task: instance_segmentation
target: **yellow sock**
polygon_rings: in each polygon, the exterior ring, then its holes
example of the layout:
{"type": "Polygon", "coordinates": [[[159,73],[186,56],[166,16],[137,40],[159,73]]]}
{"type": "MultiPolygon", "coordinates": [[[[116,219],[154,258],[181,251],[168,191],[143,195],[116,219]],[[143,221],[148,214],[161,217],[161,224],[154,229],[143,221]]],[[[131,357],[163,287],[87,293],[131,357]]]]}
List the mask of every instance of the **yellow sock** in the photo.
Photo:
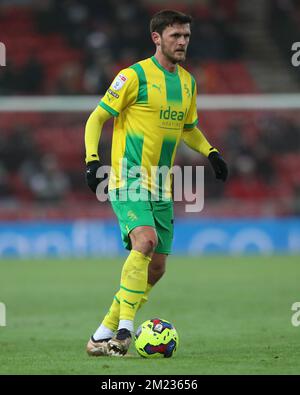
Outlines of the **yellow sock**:
{"type": "MultiPolygon", "coordinates": [[[[114,297],[114,299],[112,304],[102,323],[108,328],[112,330],[112,331],[116,331],[118,327],[119,322],[120,308],[120,290],[119,290],[114,297]]],[[[138,307],[138,311],[148,300],[148,297],[151,290],[153,286],[152,285],[148,283],[147,286],[146,290],[142,298],[138,307]]]]}
{"type": "Polygon", "coordinates": [[[129,320],[133,321],[141,300],[146,291],[148,274],[148,265],[152,258],[146,256],[139,251],[131,250],[131,251],[123,267],[121,276],[120,291],[120,313],[119,320],[129,320]]]}
{"type": "Polygon", "coordinates": [[[148,297],[151,290],[153,286],[152,285],[148,283],[147,286],[146,290],[140,302],[138,309],[139,309],[148,301],[148,297]]]}
{"type": "Polygon", "coordinates": [[[116,295],[115,295],[111,306],[102,323],[104,326],[112,330],[112,331],[116,331],[118,327],[119,322],[120,306],[119,294],[119,290],[116,295]]]}

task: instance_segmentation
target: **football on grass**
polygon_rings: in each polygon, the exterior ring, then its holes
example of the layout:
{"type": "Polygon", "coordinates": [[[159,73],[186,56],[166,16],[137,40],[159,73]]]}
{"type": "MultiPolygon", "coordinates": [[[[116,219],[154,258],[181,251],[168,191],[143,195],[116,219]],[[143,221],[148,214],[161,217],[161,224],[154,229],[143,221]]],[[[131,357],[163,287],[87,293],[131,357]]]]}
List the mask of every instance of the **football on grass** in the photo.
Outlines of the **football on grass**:
{"type": "Polygon", "coordinates": [[[146,321],[141,324],[137,330],[135,336],[135,346],[137,351],[140,356],[147,358],[156,358],[163,357],[168,358],[173,356],[176,351],[178,347],[179,341],[178,334],[174,326],[168,321],[159,318],[155,318],[146,321]]]}

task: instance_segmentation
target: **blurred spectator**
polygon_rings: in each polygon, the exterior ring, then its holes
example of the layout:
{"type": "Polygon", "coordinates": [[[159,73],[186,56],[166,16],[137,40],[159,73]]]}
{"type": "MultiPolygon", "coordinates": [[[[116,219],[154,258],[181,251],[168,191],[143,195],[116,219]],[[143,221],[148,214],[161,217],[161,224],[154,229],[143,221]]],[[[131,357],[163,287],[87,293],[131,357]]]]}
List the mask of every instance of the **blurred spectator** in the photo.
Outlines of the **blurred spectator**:
{"type": "MultiPolygon", "coordinates": [[[[234,215],[236,201],[242,205],[246,202],[258,211],[264,207],[265,212],[281,215],[294,214],[298,212],[300,175],[299,150],[299,114],[295,111],[271,113],[258,111],[254,112],[250,111],[232,114],[221,111],[209,111],[201,121],[200,126],[213,144],[221,150],[229,166],[230,173],[228,182],[224,183],[216,181],[212,170],[206,158],[191,150],[183,144],[180,145],[175,164],[182,166],[204,166],[205,176],[205,196],[207,204],[215,202],[221,212],[231,205],[231,215],[234,215]],[[287,136],[290,141],[286,142],[287,136]]],[[[78,126],[84,124],[87,114],[73,113],[63,113],[55,114],[22,114],[23,126],[8,114],[2,114],[0,121],[0,155],[2,167],[0,185],[0,194],[6,199],[22,202],[39,201],[54,204],[75,201],[74,207],[89,207],[89,202],[95,198],[87,189],[84,178],[84,162],[83,129],[78,126]],[[41,152],[55,152],[58,157],[42,157],[41,152]],[[38,133],[47,125],[48,132],[38,133]]],[[[105,125],[101,138],[99,153],[102,163],[110,165],[110,155],[112,119],[105,125]]],[[[192,185],[195,185],[195,171],[193,171],[192,185]]],[[[180,209],[180,202],[175,205],[180,209]]]]}
{"type": "Polygon", "coordinates": [[[292,201],[292,214],[298,216],[300,216],[300,183],[294,187],[294,193],[292,201]]]}
{"type": "Polygon", "coordinates": [[[223,36],[216,26],[213,23],[205,22],[204,23],[198,24],[193,28],[192,36],[189,48],[189,56],[191,59],[206,60],[224,60],[226,57],[226,50],[224,38],[223,36]]]}
{"type": "Polygon", "coordinates": [[[241,118],[236,118],[230,123],[228,127],[224,132],[224,136],[222,139],[221,145],[226,153],[226,159],[227,159],[230,172],[230,177],[233,178],[235,177],[238,171],[238,160],[239,156],[243,155],[251,160],[252,160],[253,154],[245,139],[245,121],[241,118]]]}
{"type": "Polygon", "coordinates": [[[7,63],[5,67],[0,67],[0,94],[3,95],[10,95],[15,93],[18,92],[19,87],[18,86],[18,73],[17,69],[14,64],[9,60],[7,60],[7,63]]]}
{"type": "Polygon", "coordinates": [[[57,161],[55,157],[51,155],[47,155],[42,158],[40,169],[30,175],[28,181],[28,185],[34,196],[38,201],[43,202],[57,202],[62,201],[68,191],[70,186],[69,179],[66,174],[59,169],[57,161]]]}
{"type": "Polygon", "coordinates": [[[268,147],[262,143],[258,141],[255,147],[254,156],[254,160],[255,158],[257,172],[259,173],[258,176],[265,184],[270,185],[275,184],[277,180],[276,179],[276,171],[274,166],[272,157],[272,153],[268,147]]]}
{"type": "Polygon", "coordinates": [[[99,94],[99,92],[105,91],[110,84],[112,79],[111,72],[111,60],[109,52],[103,51],[100,52],[93,63],[87,64],[84,74],[83,79],[83,87],[86,93],[91,94],[99,94]]]}
{"type": "Polygon", "coordinates": [[[229,153],[233,156],[240,152],[245,150],[246,148],[245,134],[244,132],[245,124],[243,118],[237,118],[232,121],[226,130],[225,130],[222,144],[228,153],[229,153]]]}
{"type": "Polygon", "coordinates": [[[36,55],[32,54],[29,58],[26,63],[21,70],[18,77],[19,81],[18,88],[20,91],[20,93],[29,94],[34,94],[41,93],[41,87],[42,87],[45,74],[44,73],[44,68],[42,64],[39,60],[36,55]]]}
{"type": "Polygon", "coordinates": [[[12,193],[9,183],[9,174],[5,169],[1,162],[0,163],[0,199],[1,201],[6,199],[10,197],[12,193]]]}
{"type": "Polygon", "coordinates": [[[271,195],[269,187],[258,177],[255,171],[256,166],[255,162],[251,156],[241,155],[236,160],[235,164],[235,168],[237,172],[236,176],[231,178],[231,182],[227,183],[225,187],[225,196],[232,198],[239,199],[258,201],[261,199],[265,199],[270,197],[271,195]]]}
{"type": "Polygon", "coordinates": [[[70,63],[65,65],[61,71],[58,78],[54,92],[55,94],[62,95],[70,95],[81,94],[82,90],[81,69],[79,65],[70,63]]]}
{"type": "Polygon", "coordinates": [[[281,117],[275,114],[273,114],[261,119],[258,125],[260,133],[260,141],[266,146],[268,146],[270,151],[274,153],[281,154],[291,152],[297,152],[300,147],[300,134],[299,129],[296,123],[291,119],[281,116],[281,117]]]}
{"type": "MultiPolygon", "coordinates": [[[[22,14],[26,24],[21,19],[11,20],[7,17],[1,19],[1,10],[0,8],[1,32],[7,30],[7,36],[10,41],[11,64],[0,72],[0,94],[17,94],[21,93],[32,94],[67,94],[104,93],[115,72],[153,54],[154,48],[149,31],[149,21],[154,11],[152,6],[139,0],[108,0],[104,2],[93,0],[82,2],[78,0],[32,0],[22,14]],[[11,27],[13,23],[16,31],[22,31],[22,49],[17,39],[11,40],[11,27]],[[27,59],[23,57],[28,52],[27,59]]],[[[237,19],[235,0],[208,0],[199,6],[196,2],[185,10],[192,13],[195,19],[192,29],[192,37],[189,50],[189,61],[196,63],[197,68],[202,61],[224,61],[241,59],[243,51],[243,41],[234,29],[237,19]]]]}
{"type": "Polygon", "coordinates": [[[0,95],[25,94],[38,94],[42,93],[42,89],[44,81],[44,68],[42,64],[39,60],[35,55],[31,55],[26,62],[22,67],[16,67],[13,63],[9,61],[5,67],[0,67],[0,95]]]}
{"type": "MultiPolygon", "coordinates": [[[[0,67],[0,95],[49,93],[67,95],[88,94],[99,95],[105,91],[115,75],[120,69],[153,54],[154,47],[149,34],[149,20],[156,5],[136,0],[90,0],[84,3],[77,0],[19,0],[28,4],[19,20],[11,20],[0,14],[1,34],[7,30],[10,43],[10,56],[6,67],[0,67]],[[22,31],[22,45],[13,37],[11,24],[17,32],[22,31]]],[[[300,215],[300,189],[295,168],[300,168],[297,157],[300,147],[300,117],[291,112],[286,113],[266,111],[262,113],[248,112],[230,117],[222,111],[205,112],[206,124],[204,130],[210,141],[220,148],[230,167],[230,176],[227,183],[216,182],[214,175],[206,159],[182,145],[176,158],[176,165],[205,165],[205,196],[212,200],[224,197],[247,201],[259,206],[263,200],[273,199],[279,188],[282,197],[287,200],[293,214],[300,215]],[[294,155],[294,159],[288,161],[288,155],[294,155]]],[[[95,197],[87,190],[83,177],[84,159],[82,135],[78,134],[78,125],[84,125],[86,114],[41,114],[41,121],[35,121],[28,127],[22,117],[18,122],[1,114],[0,155],[0,198],[15,195],[22,200],[25,188],[20,184],[26,184],[32,193],[31,199],[46,202],[60,202],[72,198],[85,202],[95,197]],[[52,130],[58,132],[57,124],[64,135],[63,143],[56,157],[46,155],[41,160],[41,152],[51,152],[50,140],[37,139],[39,128],[48,126],[50,139],[52,130]],[[15,189],[14,182],[19,179],[20,183],[15,189]]],[[[179,5],[195,17],[188,57],[189,69],[195,76],[199,93],[231,93],[230,78],[236,82],[241,78],[246,85],[245,92],[249,92],[245,73],[239,73],[239,68],[228,69],[223,66],[237,65],[237,61],[242,59],[245,48],[243,40],[236,29],[236,23],[240,23],[237,0],[207,0],[179,5]]],[[[272,27],[280,45],[289,51],[286,57],[290,62],[290,43],[299,39],[300,13],[299,0],[275,0],[268,3],[272,9],[272,27]]],[[[103,164],[110,164],[111,124],[105,126],[99,150],[103,164]]],[[[162,5],[157,1],[157,11],[162,5]]]]}
{"type": "Polygon", "coordinates": [[[8,171],[13,172],[18,171],[23,166],[25,162],[34,162],[38,160],[39,156],[39,152],[37,148],[34,140],[30,130],[26,125],[18,124],[13,127],[12,132],[8,136],[8,137],[3,143],[1,154],[2,163],[8,171]]]}

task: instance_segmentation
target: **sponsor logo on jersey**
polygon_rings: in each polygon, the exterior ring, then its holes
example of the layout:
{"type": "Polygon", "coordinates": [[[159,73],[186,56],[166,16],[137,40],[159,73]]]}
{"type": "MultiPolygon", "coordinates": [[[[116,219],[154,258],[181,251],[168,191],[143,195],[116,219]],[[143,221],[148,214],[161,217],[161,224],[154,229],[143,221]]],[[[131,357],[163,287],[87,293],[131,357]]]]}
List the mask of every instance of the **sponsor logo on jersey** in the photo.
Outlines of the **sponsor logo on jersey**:
{"type": "Polygon", "coordinates": [[[119,74],[115,79],[112,84],[112,88],[117,91],[121,89],[126,82],[127,80],[127,76],[126,78],[123,74],[119,74]]]}
{"type": "Polygon", "coordinates": [[[182,111],[178,111],[172,110],[172,109],[169,105],[167,109],[165,109],[161,108],[160,113],[160,119],[166,120],[181,121],[184,119],[185,113],[182,111]]]}
{"type": "Polygon", "coordinates": [[[108,93],[112,95],[113,97],[118,98],[119,98],[119,95],[110,89],[108,89],[108,93]]]}

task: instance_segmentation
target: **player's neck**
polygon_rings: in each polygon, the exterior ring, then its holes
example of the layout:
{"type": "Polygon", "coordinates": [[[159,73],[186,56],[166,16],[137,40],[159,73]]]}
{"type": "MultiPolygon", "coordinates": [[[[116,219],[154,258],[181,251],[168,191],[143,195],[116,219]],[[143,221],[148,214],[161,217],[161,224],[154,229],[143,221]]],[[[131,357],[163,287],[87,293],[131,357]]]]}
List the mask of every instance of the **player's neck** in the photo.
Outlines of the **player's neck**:
{"type": "Polygon", "coordinates": [[[172,73],[175,73],[177,69],[177,64],[172,63],[171,61],[166,58],[163,54],[157,51],[154,55],[154,56],[161,66],[168,71],[172,73]]]}

